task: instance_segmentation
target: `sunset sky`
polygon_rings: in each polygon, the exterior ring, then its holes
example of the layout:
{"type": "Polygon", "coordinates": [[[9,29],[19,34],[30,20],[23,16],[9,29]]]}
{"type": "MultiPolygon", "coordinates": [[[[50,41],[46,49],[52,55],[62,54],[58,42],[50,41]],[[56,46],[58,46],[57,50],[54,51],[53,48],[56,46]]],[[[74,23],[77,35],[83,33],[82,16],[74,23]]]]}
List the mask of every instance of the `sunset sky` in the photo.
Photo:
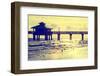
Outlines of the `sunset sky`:
{"type": "Polygon", "coordinates": [[[83,17],[75,16],[77,17],[73,16],[52,16],[38,15],[28,15],[28,25],[30,31],[31,29],[30,28],[33,26],[35,26],[39,24],[37,23],[44,22],[46,23],[46,27],[48,27],[52,28],[52,31],[56,31],[60,29],[60,31],[87,31],[88,27],[88,18],[87,17],[83,17]]]}

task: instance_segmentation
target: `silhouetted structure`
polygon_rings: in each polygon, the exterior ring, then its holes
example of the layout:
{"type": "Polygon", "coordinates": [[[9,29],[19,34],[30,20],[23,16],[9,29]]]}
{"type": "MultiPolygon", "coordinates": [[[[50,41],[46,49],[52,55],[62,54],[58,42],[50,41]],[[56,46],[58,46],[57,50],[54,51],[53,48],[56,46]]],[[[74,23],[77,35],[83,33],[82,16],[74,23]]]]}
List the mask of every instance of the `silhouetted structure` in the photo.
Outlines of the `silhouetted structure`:
{"type": "Polygon", "coordinates": [[[69,34],[69,39],[72,40],[72,35],[75,34],[80,34],[81,36],[81,40],[84,40],[84,34],[88,34],[88,32],[86,31],[51,31],[51,28],[48,28],[44,25],[47,25],[43,22],[40,22],[39,25],[32,27],[33,31],[28,31],[28,34],[33,34],[33,40],[40,40],[40,36],[43,35],[45,36],[45,40],[52,40],[52,34],[57,34],[57,40],[60,40],[60,35],[63,34],[69,34]]]}
{"type": "Polygon", "coordinates": [[[43,35],[45,36],[45,40],[52,40],[52,35],[51,28],[48,28],[44,25],[47,25],[43,22],[40,22],[39,25],[32,27],[33,31],[33,40],[40,40],[40,36],[43,35]]]}

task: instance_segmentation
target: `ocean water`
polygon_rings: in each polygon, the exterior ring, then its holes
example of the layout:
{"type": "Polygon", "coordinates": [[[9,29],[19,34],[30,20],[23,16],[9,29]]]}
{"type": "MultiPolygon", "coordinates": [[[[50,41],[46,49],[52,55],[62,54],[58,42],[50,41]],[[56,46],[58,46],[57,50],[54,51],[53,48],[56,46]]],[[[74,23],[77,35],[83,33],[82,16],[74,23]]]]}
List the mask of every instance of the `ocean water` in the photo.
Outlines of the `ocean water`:
{"type": "Polygon", "coordinates": [[[39,41],[34,41],[30,39],[28,42],[28,59],[29,61],[36,60],[50,60],[65,59],[86,59],[88,56],[88,41],[87,37],[88,39],[87,34],[85,37],[84,35],[84,40],[81,40],[81,36],[79,35],[73,35],[72,40],[69,40],[69,36],[67,34],[66,36],[64,35],[61,36],[61,40],[57,40],[56,34],[54,37],[53,35],[53,40],[46,41],[42,39],[44,37],[41,37],[41,40],[39,41]]]}

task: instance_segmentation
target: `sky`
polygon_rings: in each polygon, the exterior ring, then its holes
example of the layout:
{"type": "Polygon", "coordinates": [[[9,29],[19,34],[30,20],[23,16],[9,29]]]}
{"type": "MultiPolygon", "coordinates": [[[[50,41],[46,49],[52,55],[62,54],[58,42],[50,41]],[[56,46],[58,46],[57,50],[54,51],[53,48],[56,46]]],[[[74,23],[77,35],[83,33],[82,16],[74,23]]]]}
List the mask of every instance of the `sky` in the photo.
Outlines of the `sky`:
{"type": "Polygon", "coordinates": [[[51,16],[47,15],[49,16],[45,15],[28,15],[28,24],[29,30],[32,30],[31,27],[34,26],[38,25],[41,21],[42,22],[46,23],[46,27],[52,28],[52,31],[59,31],[57,30],[64,31],[87,31],[88,29],[88,17],[84,17],[76,16],[77,17],[73,16],[52,16],[54,15],[51,16]]]}

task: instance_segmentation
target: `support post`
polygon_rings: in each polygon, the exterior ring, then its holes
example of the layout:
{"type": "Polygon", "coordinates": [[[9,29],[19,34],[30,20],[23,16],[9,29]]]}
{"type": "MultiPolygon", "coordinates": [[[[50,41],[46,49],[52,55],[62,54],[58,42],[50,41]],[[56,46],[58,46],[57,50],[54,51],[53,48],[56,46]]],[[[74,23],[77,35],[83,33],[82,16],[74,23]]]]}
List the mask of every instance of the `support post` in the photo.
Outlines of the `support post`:
{"type": "Polygon", "coordinates": [[[82,38],[83,41],[84,39],[84,34],[81,34],[82,38]]]}
{"type": "Polygon", "coordinates": [[[70,40],[72,40],[72,34],[68,34],[70,35],[70,40]]]}
{"type": "Polygon", "coordinates": [[[51,36],[51,41],[52,39],[52,34],[51,36]]]}
{"type": "Polygon", "coordinates": [[[35,35],[33,33],[33,40],[35,40],[35,35]]]}
{"type": "Polygon", "coordinates": [[[58,40],[60,40],[60,32],[58,35],[58,40]]]}
{"type": "Polygon", "coordinates": [[[48,40],[48,35],[45,35],[45,40],[48,40]]]}
{"type": "Polygon", "coordinates": [[[50,35],[48,35],[48,40],[50,40],[50,35]]]}
{"type": "Polygon", "coordinates": [[[40,40],[40,35],[38,35],[38,40],[40,40]]]}

